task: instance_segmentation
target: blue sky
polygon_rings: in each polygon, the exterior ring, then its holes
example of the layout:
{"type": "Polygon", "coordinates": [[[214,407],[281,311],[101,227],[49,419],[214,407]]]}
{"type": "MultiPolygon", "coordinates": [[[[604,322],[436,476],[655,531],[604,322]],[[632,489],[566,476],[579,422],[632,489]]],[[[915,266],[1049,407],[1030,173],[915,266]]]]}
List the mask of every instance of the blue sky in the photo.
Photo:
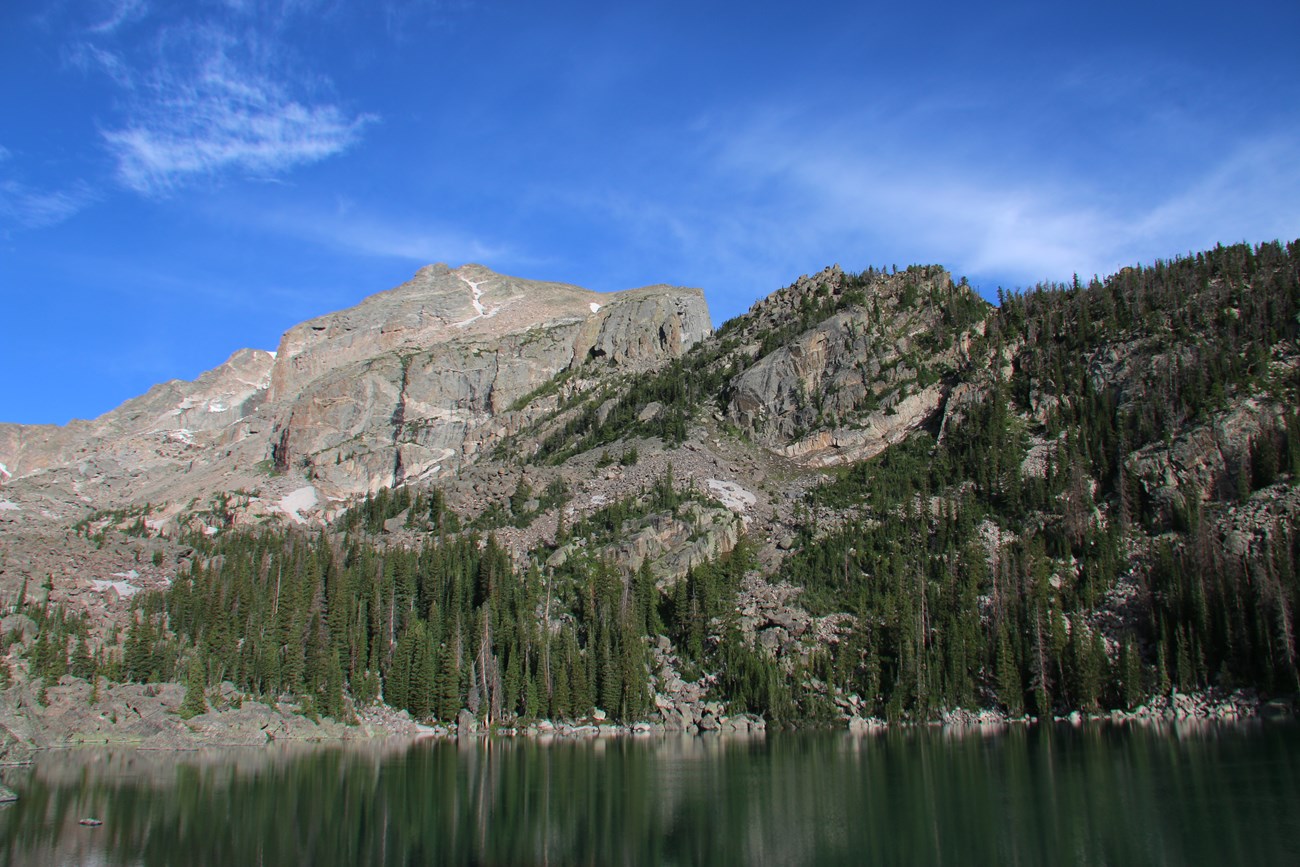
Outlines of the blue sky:
{"type": "Polygon", "coordinates": [[[288,326],[400,283],[427,262],[480,262],[499,271],[607,291],[663,282],[704,287],[717,325],[798,276],[838,261],[844,268],[936,262],[969,279],[986,294],[1227,243],[1300,236],[1300,3],[1109,3],[640,3],[267,0],[6,0],[0,9],[0,422],[58,422],[94,416],[168,378],[192,378],[245,345],[271,349],[288,326]]]}

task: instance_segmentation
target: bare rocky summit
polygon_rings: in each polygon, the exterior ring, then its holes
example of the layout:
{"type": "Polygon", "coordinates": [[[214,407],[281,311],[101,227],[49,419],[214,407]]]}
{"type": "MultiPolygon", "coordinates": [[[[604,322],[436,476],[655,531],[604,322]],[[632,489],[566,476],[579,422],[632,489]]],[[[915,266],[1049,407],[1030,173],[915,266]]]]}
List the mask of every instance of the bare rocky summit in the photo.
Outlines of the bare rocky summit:
{"type": "Polygon", "coordinates": [[[371,296],[353,308],[302,323],[286,332],[276,353],[244,349],[193,382],[169,381],[92,421],[75,421],[66,426],[0,425],[0,456],[7,496],[19,498],[27,511],[76,519],[91,511],[152,505],[154,527],[207,506],[214,495],[258,491],[252,515],[278,513],[300,521],[304,512],[322,513],[353,496],[408,482],[450,476],[529,419],[513,405],[560,374],[595,359],[622,371],[642,370],[681,354],[712,331],[702,292],[663,286],[603,294],[567,285],[505,277],[480,266],[422,268],[408,284],[371,296]]]}
{"type": "Polygon", "coordinates": [[[282,339],[268,397],[273,459],[279,472],[310,466],[312,478],[333,497],[372,492],[404,482],[429,479],[469,462],[529,419],[516,403],[560,374],[595,359],[628,371],[641,370],[677,356],[710,333],[711,325],[702,292],[661,286],[605,295],[565,285],[507,278],[473,265],[453,271],[441,265],[422,269],[410,283],[371,298],[354,308],[295,326],[282,339]]]}

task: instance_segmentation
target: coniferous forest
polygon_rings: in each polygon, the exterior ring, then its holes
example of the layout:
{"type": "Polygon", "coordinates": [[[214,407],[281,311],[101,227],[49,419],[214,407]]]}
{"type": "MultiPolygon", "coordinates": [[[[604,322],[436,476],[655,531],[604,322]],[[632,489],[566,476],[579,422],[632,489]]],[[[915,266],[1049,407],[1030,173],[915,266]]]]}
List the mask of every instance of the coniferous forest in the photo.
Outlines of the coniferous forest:
{"type": "MultiPolygon", "coordinates": [[[[944,411],[871,459],[826,472],[799,503],[801,520],[788,554],[766,575],[758,564],[761,524],[733,549],[670,583],[648,567],[623,571],[601,552],[639,519],[677,512],[701,495],[670,475],[558,530],[555,539],[524,557],[512,557],[492,532],[524,514],[524,504],[487,518],[456,514],[437,488],[385,490],[363,500],[327,529],[244,529],[187,538],[193,565],[165,592],[141,594],[116,646],[87,647],[85,622],[54,607],[27,611],[45,626],[29,653],[33,672],[54,679],[67,672],[133,682],[185,681],[197,690],[226,681],[252,696],[294,696],[308,711],[346,721],[356,705],[381,700],[418,718],[451,720],[465,707],[488,722],[585,716],[598,707],[619,721],[646,719],[655,706],[650,649],[664,636],[687,674],[711,676],[712,695],[733,709],[789,724],[833,721],[836,695],[858,695],[867,715],[920,721],[954,708],[996,708],[1014,716],[1133,708],[1156,694],[1222,688],[1288,694],[1300,691],[1295,622],[1300,612],[1300,352],[1300,243],[1230,246],[1085,281],[1002,294],[971,333],[965,364],[944,371],[944,411]],[[791,654],[773,654],[739,626],[735,599],[744,578],[755,575],[803,588],[797,603],[815,616],[843,615],[833,639],[791,654]],[[1220,463],[1196,476],[1179,461],[1209,437],[1220,463]],[[420,543],[393,545],[382,531],[399,515],[420,543]],[[582,553],[554,562],[551,553],[575,538],[587,540],[582,553]]],[[[529,458],[554,462],[637,435],[680,443],[692,425],[725,406],[734,379],[751,357],[738,358],[735,321],[667,367],[618,384],[603,423],[580,411],[529,458]],[[647,422],[644,408],[653,403],[668,408],[647,422]]],[[[807,305],[795,332],[870,299],[875,271],[859,276],[837,304],[807,305]]],[[[559,487],[542,495],[540,509],[562,503],[567,493],[559,487]]],[[[982,314],[968,304],[955,314],[965,328],[982,314]]],[[[793,335],[766,335],[761,354],[793,335]]],[[[957,304],[921,296],[908,304],[957,304]]]]}

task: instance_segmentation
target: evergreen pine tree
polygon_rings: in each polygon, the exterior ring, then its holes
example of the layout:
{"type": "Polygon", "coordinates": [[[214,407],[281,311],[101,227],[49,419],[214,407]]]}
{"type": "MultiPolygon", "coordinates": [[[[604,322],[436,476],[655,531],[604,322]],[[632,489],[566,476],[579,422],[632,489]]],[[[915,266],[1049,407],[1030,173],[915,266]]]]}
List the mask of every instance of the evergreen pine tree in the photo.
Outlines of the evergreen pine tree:
{"type": "Polygon", "coordinates": [[[178,713],[184,720],[207,712],[208,706],[205,695],[206,681],[202,665],[196,655],[192,655],[187,666],[186,687],[186,692],[178,713]]]}
{"type": "Polygon", "coordinates": [[[76,677],[91,681],[95,676],[95,670],[94,661],[89,652],[84,635],[79,635],[72,654],[69,670],[76,677]]]}
{"type": "Polygon", "coordinates": [[[1125,709],[1131,710],[1137,707],[1143,696],[1140,661],[1138,654],[1130,640],[1125,640],[1121,647],[1120,665],[1121,673],[1122,702],[1125,709]]]}
{"type": "Polygon", "coordinates": [[[439,673],[437,684],[437,715],[440,719],[448,721],[453,720],[464,705],[460,677],[460,628],[458,620],[449,639],[440,649],[438,665],[439,673]]]}
{"type": "Polygon", "coordinates": [[[1023,712],[1023,687],[1021,678],[1011,646],[1008,630],[1004,624],[998,631],[997,660],[998,686],[998,696],[1010,717],[1019,717],[1023,712]]]}
{"type": "Polygon", "coordinates": [[[436,665],[432,647],[422,623],[417,623],[414,628],[415,642],[409,681],[407,707],[416,718],[427,717],[435,711],[436,665]]]}
{"type": "Polygon", "coordinates": [[[326,666],[325,682],[321,697],[321,707],[325,715],[338,721],[347,721],[346,706],[344,698],[344,677],[338,651],[332,651],[326,666]]]}

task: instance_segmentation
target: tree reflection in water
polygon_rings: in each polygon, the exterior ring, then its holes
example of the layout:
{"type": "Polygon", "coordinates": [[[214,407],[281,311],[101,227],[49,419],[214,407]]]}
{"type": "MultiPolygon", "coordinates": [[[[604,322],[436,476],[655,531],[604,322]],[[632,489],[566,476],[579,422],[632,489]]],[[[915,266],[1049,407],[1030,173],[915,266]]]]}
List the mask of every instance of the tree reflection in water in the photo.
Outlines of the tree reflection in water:
{"type": "Polygon", "coordinates": [[[1289,861],[1300,829],[1300,732],[1292,724],[1183,731],[1109,728],[1019,727],[955,738],[930,729],[860,737],[836,734],[775,734],[755,740],[698,737],[548,743],[505,740],[181,753],[92,750],[46,754],[30,769],[7,769],[5,780],[22,798],[0,813],[0,862],[11,864],[229,865],[498,864],[1203,863],[1289,861]],[[77,825],[87,815],[105,821],[98,829],[77,825]]]}

